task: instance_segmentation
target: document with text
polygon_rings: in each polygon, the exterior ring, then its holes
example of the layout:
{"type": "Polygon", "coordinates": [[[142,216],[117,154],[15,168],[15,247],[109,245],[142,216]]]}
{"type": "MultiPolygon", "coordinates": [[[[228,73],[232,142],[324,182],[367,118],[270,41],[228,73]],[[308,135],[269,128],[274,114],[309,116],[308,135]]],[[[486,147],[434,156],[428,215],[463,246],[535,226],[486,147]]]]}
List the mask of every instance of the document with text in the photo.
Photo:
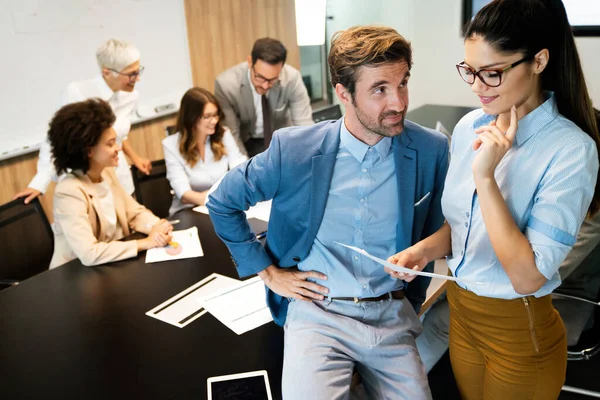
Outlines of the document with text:
{"type": "Polygon", "coordinates": [[[184,327],[206,313],[207,312],[197,299],[201,297],[210,295],[225,289],[238,285],[241,281],[214,273],[204,279],[172,297],[146,313],[149,316],[170,324],[180,328],[184,327]]]}
{"type": "Polygon", "coordinates": [[[229,328],[239,335],[272,321],[272,317],[269,309],[266,303],[266,298],[265,285],[259,276],[254,278],[240,282],[233,286],[214,294],[198,298],[198,302],[209,312],[216,318],[229,328]]]}

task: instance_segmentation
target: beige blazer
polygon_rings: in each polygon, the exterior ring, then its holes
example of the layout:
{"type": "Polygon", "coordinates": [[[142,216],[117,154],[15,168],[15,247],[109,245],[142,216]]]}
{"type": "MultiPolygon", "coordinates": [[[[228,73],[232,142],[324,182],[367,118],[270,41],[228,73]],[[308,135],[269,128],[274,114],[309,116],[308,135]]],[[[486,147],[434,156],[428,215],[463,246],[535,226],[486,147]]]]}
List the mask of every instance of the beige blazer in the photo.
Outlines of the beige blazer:
{"type": "MultiPolygon", "coordinates": [[[[124,242],[120,241],[107,242],[105,231],[108,223],[101,211],[100,199],[96,199],[92,184],[88,176],[78,173],[69,173],[56,185],[53,207],[55,221],[53,228],[55,232],[55,247],[50,270],[78,257],[85,266],[92,266],[134,257],[137,255],[137,245],[135,241],[124,242]]],[[[106,168],[101,175],[108,183],[113,196],[118,223],[121,227],[124,235],[128,236],[133,230],[148,234],[153,226],[160,219],[134,200],[124,189],[117,179],[114,168],[106,168]]]]}
{"type": "MultiPolygon", "coordinates": [[[[250,137],[250,133],[254,131],[257,119],[251,85],[248,75],[249,71],[247,62],[243,62],[224,71],[215,80],[215,96],[225,116],[226,125],[230,130],[240,149],[245,149],[244,144],[250,137]]],[[[303,83],[301,73],[296,69],[285,63],[280,75],[280,81],[268,91],[267,97],[273,114],[273,131],[284,127],[314,124],[310,102],[307,90],[303,83]]]]}

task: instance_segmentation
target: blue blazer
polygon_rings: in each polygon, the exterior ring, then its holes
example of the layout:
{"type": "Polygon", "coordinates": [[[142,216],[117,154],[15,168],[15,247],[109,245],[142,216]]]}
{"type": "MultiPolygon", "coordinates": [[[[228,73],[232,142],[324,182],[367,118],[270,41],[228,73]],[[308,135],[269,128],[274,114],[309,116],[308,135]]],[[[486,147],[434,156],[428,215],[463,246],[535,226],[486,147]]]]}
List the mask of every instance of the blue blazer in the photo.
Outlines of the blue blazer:
{"type": "MultiPolygon", "coordinates": [[[[216,233],[227,245],[241,277],[253,275],[273,264],[283,268],[295,266],[308,255],[322,221],[340,141],[340,129],[343,119],[335,121],[326,121],[313,126],[284,128],[276,132],[268,149],[230,171],[211,195],[207,204],[216,233]],[[257,240],[242,212],[258,202],[273,199],[265,247],[257,240]]],[[[397,223],[396,250],[400,251],[437,231],[444,221],[440,202],[448,164],[448,143],[446,138],[440,133],[407,121],[403,133],[392,140],[392,150],[394,154],[399,196],[398,204],[400,219],[397,223]]],[[[406,295],[418,312],[423,301],[430,278],[419,277],[406,286],[406,295]]],[[[267,301],[276,323],[283,326],[286,317],[288,300],[267,289],[267,301]]],[[[432,262],[427,268],[432,269],[432,262]]]]}

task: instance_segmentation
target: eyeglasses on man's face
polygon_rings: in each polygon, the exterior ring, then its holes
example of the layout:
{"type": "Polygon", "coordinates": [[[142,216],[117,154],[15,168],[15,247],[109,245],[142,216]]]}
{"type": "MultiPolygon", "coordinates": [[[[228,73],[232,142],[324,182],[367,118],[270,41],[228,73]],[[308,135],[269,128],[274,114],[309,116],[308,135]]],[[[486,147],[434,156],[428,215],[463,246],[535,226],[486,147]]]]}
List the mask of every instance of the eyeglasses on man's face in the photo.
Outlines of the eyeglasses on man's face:
{"type": "Polygon", "coordinates": [[[467,83],[471,85],[475,84],[475,78],[478,77],[486,86],[493,87],[497,87],[501,85],[503,73],[530,59],[531,59],[529,55],[503,68],[498,69],[484,68],[477,71],[467,65],[464,61],[456,65],[457,70],[462,79],[467,83]]]}
{"type": "Polygon", "coordinates": [[[143,74],[145,67],[141,66],[140,66],[139,70],[129,73],[123,73],[109,68],[109,70],[120,75],[128,77],[128,78],[130,82],[135,81],[143,74]]]}
{"type": "Polygon", "coordinates": [[[267,78],[256,72],[256,71],[253,65],[252,69],[251,67],[254,77],[258,84],[262,84],[266,83],[270,86],[273,86],[278,83],[280,79],[279,76],[272,78],[267,78]]]}

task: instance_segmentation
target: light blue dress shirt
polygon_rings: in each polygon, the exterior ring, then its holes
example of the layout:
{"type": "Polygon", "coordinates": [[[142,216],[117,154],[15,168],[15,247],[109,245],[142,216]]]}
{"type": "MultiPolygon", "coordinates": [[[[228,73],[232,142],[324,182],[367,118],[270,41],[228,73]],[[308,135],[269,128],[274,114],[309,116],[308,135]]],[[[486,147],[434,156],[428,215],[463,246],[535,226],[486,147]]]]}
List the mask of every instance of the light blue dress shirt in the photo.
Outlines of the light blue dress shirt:
{"type": "MultiPolygon", "coordinates": [[[[540,297],[550,293],[561,284],[558,269],[575,242],[577,234],[586,214],[593,195],[598,171],[598,157],[596,145],[590,137],[572,122],[559,114],[553,94],[548,92],[545,102],[520,120],[515,142],[496,169],[495,177],[501,192],[517,225],[531,243],[537,268],[548,280],[534,295],[540,297]]],[[[493,121],[497,116],[484,114],[482,110],[475,110],[464,117],[455,127],[451,145],[451,161],[442,198],[443,213],[451,228],[452,254],[447,259],[449,267],[455,276],[484,283],[483,285],[459,285],[481,296],[510,299],[524,296],[515,292],[491,245],[480,209],[471,166],[477,152],[472,150],[472,144],[476,136],[474,130],[493,121]]]]}
{"type": "Polygon", "coordinates": [[[340,132],[340,144],[336,159],[324,214],[319,230],[307,258],[298,264],[298,268],[303,271],[315,270],[328,275],[327,281],[316,281],[330,289],[329,297],[375,297],[403,287],[402,281],[390,277],[381,265],[351,250],[334,243],[334,241],[359,247],[376,256],[385,259],[396,252],[396,229],[399,216],[397,183],[394,158],[391,148],[392,140],[388,137],[384,138],[374,146],[369,146],[354,137],[342,122],[340,132]]]}

